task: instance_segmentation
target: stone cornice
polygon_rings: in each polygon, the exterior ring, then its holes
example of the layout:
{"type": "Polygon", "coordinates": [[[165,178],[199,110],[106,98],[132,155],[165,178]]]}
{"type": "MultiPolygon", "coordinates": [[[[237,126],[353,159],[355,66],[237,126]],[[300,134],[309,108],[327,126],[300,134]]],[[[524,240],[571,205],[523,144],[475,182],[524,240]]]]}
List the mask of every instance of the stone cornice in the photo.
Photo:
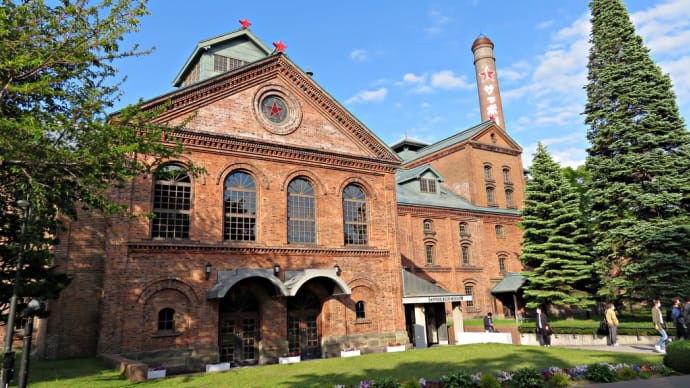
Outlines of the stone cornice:
{"type": "Polygon", "coordinates": [[[132,253],[167,252],[177,252],[181,253],[196,252],[211,252],[234,253],[247,255],[256,254],[304,255],[353,256],[374,256],[381,257],[390,255],[390,250],[367,248],[369,249],[343,248],[298,247],[291,247],[233,246],[219,245],[185,244],[157,242],[140,242],[138,243],[128,243],[128,250],[132,253]]]}
{"type": "Polygon", "coordinates": [[[251,139],[245,139],[181,130],[173,133],[167,133],[168,137],[173,136],[183,144],[185,148],[191,150],[195,148],[206,150],[215,150],[221,152],[230,152],[247,155],[254,159],[284,160],[292,162],[298,161],[305,164],[311,164],[317,166],[327,165],[332,168],[356,171],[376,171],[386,173],[394,173],[398,166],[398,162],[343,155],[324,151],[316,151],[306,148],[262,142],[251,139]]]}

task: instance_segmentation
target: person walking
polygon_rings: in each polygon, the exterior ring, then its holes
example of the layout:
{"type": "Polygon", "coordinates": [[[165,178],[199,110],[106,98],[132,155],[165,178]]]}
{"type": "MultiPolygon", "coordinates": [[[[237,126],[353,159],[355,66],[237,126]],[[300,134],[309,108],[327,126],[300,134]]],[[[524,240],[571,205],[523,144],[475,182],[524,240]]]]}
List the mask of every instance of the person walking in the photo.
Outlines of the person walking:
{"type": "Polygon", "coordinates": [[[495,331],[492,318],[492,313],[490,312],[484,317],[483,321],[485,332],[491,333],[495,331]]]}
{"type": "Polygon", "coordinates": [[[687,328],[685,319],[683,317],[681,300],[679,298],[675,298],[673,301],[671,316],[676,330],[676,340],[684,339],[687,328]]]}
{"type": "Polygon", "coordinates": [[[653,301],[653,306],[651,310],[652,318],[655,328],[661,336],[660,340],[657,343],[654,348],[658,353],[665,354],[666,342],[668,338],[666,331],[666,323],[664,322],[663,315],[661,308],[661,301],[657,299],[653,301]]]}
{"type": "Polygon", "coordinates": [[[615,306],[610,302],[607,309],[605,313],[605,317],[608,327],[608,338],[610,346],[620,346],[617,342],[617,327],[619,323],[615,310],[615,306]]]}
{"type": "MultiPolygon", "coordinates": [[[[683,320],[685,320],[685,325],[690,325],[690,296],[689,296],[685,299],[687,299],[684,306],[683,304],[683,320]]],[[[685,339],[690,340],[690,330],[685,330],[685,339]]]]}
{"type": "Polygon", "coordinates": [[[536,322],[536,329],[537,335],[541,337],[541,344],[546,347],[551,347],[551,336],[552,332],[550,324],[548,323],[548,319],[546,315],[542,312],[541,308],[537,308],[536,311],[537,315],[536,322]]]}

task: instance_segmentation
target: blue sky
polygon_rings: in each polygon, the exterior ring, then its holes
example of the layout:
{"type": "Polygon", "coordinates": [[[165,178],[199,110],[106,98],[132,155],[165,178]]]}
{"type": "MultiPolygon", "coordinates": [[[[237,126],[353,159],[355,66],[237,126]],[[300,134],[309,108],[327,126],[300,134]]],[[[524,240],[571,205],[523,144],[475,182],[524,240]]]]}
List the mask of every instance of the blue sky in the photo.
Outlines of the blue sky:
{"type": "MultiPolygon", "coordinates": [[[[198,42],[240,28],[239,19],[249,19],[253,33],[269,46],[280,39],[287,46],[286,53],[297,66],[315,73],[313,79],[387,144],[392,144],[406,136],[430,143],[440,140],[479,123],[480,116],[471,44],[482,33],[493,41],[507,131],[523,148],[524,167],[529,167],[538,140],[546,145],[554,158],[563,166],[577,166],[584,162],[588,145],[583,116],[590,30],[588,0],[513,0],[399,1],[354,0],[337,2],[319,1],[282,1],[150,0],[149,8],[152,14],[143,19],[138,33],[128,36],[124,47],[136,42],[143,48],[156,47],[151,55],[117,62],[121,77],[126,75],[120,107],[142,98],[146,100],[174,90],[171,83],[198,42]]],[[[671,76],[682,116],[687,120],[690,108],[690,0],[624,0],[637,29],[657,64],[671,76]]]]}

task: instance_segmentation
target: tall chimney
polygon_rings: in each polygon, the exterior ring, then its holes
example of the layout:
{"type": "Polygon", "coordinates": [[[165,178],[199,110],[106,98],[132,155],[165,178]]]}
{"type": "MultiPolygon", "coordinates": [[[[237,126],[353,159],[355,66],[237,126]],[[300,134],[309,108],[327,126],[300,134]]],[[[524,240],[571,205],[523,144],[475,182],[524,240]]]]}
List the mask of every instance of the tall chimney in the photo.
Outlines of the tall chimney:
{"type": "Polygon", "coordinates": [[[505,130],[505,124],[501,99],[496,70],[495,59],[493,52],[494,44],[488,37],[481,35],[472,43],[472,51],[474,55],[474,62],[476,74],[480,109],[482,122],[489,120],[493,121],[501,128],[505,130]]]}

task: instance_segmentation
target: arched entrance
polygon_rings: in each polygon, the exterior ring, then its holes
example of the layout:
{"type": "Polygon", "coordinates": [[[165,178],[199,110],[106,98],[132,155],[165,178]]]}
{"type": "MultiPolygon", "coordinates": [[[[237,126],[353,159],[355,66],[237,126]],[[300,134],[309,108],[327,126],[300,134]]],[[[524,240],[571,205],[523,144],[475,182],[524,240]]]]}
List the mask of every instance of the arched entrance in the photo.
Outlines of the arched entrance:
{"type": "Polygon", "coordinates": [[[232,288],[221,301],[219,308],[219,350],[221,362],[229,362],[234,365],[252,365],[258,363],[259,307],[259,303],[255,295],[247,289],[239,288],[232,288]]]}
{"type": "Polygon", "coordinates": [[[317,295],[307,289],[301,289],[295,297],[288,298],[288,344],[289,352],[294,353],[299,353],[303,359],[317,358],[321,358],[321,329],[319,324],[318,317],[321,311],[321,302],[317,295]]]}

